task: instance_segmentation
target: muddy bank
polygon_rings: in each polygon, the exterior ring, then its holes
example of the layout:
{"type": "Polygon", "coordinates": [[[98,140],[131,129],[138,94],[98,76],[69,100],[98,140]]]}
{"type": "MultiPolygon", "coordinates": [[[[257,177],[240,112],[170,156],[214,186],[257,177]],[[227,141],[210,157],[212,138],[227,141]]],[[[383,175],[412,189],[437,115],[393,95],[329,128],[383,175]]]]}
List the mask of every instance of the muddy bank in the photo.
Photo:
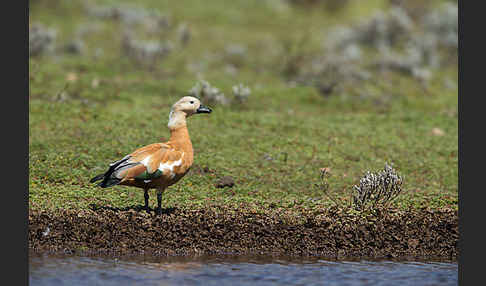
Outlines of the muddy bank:
{"type": "Polygon", "coordinates": [[[457,260],[458,250],[458,213],[453,210],[432,210],[384,211],[365,215],[346,210],[331,209],[305,212],[289,217],[275,212],[255,213],[244,210],[226,209],[221,207],[195,210],[167,209],[161,217],[151,216],[143,211],[103,209],[85,210],[29,211],[29,249],[35,251],[47,251],[77,253],[128,254],[175,255],[232,253],[237,254],[258,253],[296,255],[321,255],[334,257],[347,256],[386,257],[439,257],[457,260]]]}

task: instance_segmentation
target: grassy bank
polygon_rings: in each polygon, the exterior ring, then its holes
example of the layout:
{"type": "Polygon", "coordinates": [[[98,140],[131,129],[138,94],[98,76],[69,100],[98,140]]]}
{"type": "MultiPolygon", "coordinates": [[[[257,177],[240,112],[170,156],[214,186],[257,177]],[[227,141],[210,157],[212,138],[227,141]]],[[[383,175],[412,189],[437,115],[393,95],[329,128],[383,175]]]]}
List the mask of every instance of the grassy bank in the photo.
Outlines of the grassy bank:
{"type": "MultiPolygon", "coordinates": [[[[94,205],[121,208],[143,204],[143,191],[120,186],[101,190],[88,182],[91,177],[103,171],[109,163],[144,145],[168,139],[167,123],[170,106],[200,79],[207,80],[230,97],[232,86],[242,83],[251,88],[251,94],[245,102],[228,104],[212,103],[213,113],[208,116],[195,116],[189,119],[189,129],[195,150],[195,164],[188,175],[164,194],[163,204],[166,208],[201,209],[211,205],[250,208],[258,212],[280,208],[292,212],[349,205],[352,188],[367,171],[381,170],[387,161],[404,177],[403,193],[393,202],[393,208],[423,207],[457,209],[458,179],[457,64],[446,64],[432,70],[427,80],[401,73],[369,69],[370,79],[356,82],[345,77],[339,79],[339,90],[324,94],[312,84],[303,84],[297,79],[321,52],[330,30],[337,25],[351,25],[372,15],[378,9],[390,9],[388,1],[352,1],[340,10],[332,11],[325,7],[293,6],[284,1],[238,1],[230,5],[225,1],[145,1],[138,6],[170,16],[167,30],[157,29],[152,35],[145,26],[131,28],[140,39],[170,39],[173,46],[169,55],[155,61],[141,62],[125,54],[121,47],[127,25],[123,21],[90,14],[82,1],[30,1],[30,25],[39,22],[57,31],[54,52],[29,58],[29,207],[32,211],[62,208],[85,210],[94,205]],[[329,197],[317,187],[320,168],[329,168],[329,197]],[[81,52],[66,52],[63,47],[78,36],[84,44],[81,52]],[[218,188],[214,186],[222,176],[232,176],[236,182],[233,187],[218,188]],[[189,41],[183,46],[179,33],[183,22],[190,31],[189,41]]],[[[110,5],[112,1],[91,1],[90,8],[110,5]]],[[[155,196],[152,192],[151,205],[155,205],[155,196]]]]}

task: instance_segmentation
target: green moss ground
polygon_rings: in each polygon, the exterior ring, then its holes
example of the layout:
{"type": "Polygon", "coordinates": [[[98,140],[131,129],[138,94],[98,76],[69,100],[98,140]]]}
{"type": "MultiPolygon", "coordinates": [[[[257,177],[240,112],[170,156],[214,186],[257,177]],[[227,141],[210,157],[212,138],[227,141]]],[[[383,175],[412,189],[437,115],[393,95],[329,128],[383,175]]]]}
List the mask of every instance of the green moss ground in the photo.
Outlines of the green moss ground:
{"type": "MultiPolygon", "coordinates": [[[[170,106],[194,85],[199,76],[187,68],[190,63],[202,65],[203,78],[229,95],[232,86],[241,82],[251,87],[252,93],[247,104],[227,106],[214,105],[212,114],[191,117],[188,124],[195,151],[195,167],[186,177],[164,194],[163,203],[166,207],[192,208],[218,204],[237,206],[241,204],[263,210],[271,206],[291,209],[330,206],[336,204],[313,185],[319,182],[319,168],[330,167],[329,193],[336,197],[339,204],[347,205],[352,187],[367,170],[381,170],[388,161],[405,178],[404,193],[393,203],[400,208],[427,206],[433,208],[458,208],[458,145],[457,90],[444,85],[446,79],[457,80],[457,66],[436,71],[426,86],[409,77],[392,73],[378,83],[366,83],[358,89],[374,95],[363,100],[351,93],[338,96],[323,97],[311,87],[290,86],[282,76],[282,64],[286,57],[270,44],[297,39],[307,33],[315,35],[305,49],[311,51],[319,49],[327,27],[349,23],[385,5],[382,1],[367,1],[365,6],[354,4],[337,14],[331,14],[321,9],[295,9],[279,12],[264,1],[240,1],[230,4],[226,1],[145,1],[139,5],[170,14],[174,23],[187,22],[193,34],[187,48],[174,52],[153,71],[134,66],[130,60],[121,56],[119,26],[114,22],[101,22],[102,29],[87,40],[88,52],[81,56],[48,56],[29,59],[30,92],[29,97],[29,204],[31,209],[88,208],[90,204],[109,205],[120,208],[143,203],[143,193],[138,189],[119,186],[103,190],[89,183],[91,177],[104,171],[107,164],[144,145],[168,139],[167,121],[170,106]],[[209,55],[218,55],[229,44],[242,44],[248,47],[248,57],[234,76],[225,70],[225,59],[211,61],[209,55]],[[233,188],[218,189],[214,185],[217,178],[225,175],[234,176],[236,184],[233,188]],[[102,57],[94,58],[94,50],[100,46],[104,52],[102,57]],[[432,135],[434,127],[444,131],[442,136],[432,135]],[[213,173],[196,172],[207,166],[213,173]],[[67,81],[71,73],[76,75],[76,81],[67,81]],[[100,80],[97,88],[92,85],[93,79],[100,80]]],[[[58,29],[58,43],[70,39],[78,26],[88,21],[77,2],[55,1],[57,8],[45,1],[38,1],[30,5],[30,22],[40,22],[58,29]]],[[[151,204],[155,205],[156,199],[152,192],[151,204]]]]}

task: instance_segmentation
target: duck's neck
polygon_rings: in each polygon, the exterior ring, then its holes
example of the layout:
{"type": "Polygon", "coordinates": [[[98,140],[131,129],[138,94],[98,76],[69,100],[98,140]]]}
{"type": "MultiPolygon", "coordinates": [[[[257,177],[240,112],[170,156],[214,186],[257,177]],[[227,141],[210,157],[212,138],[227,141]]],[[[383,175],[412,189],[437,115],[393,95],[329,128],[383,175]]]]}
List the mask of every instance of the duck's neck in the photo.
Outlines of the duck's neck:
{"type": "Polygon", "coordinates": [[[192,145],[186,123],[186,115],[182,112],[171,112],[168,125],[170,132],[170,136],[169,143],[176,148],[184,152],[184,153],[192,158],[193,156],[193,150],[192,145]]]}
{"type": "Polygon", "coordinates": [[[180,111],[173,111],[171,110],[169,117],[169,119],[168,126],[171,131],[177,129],[181,127],[186,127],[186,115],[184,112],[180,111]]]}

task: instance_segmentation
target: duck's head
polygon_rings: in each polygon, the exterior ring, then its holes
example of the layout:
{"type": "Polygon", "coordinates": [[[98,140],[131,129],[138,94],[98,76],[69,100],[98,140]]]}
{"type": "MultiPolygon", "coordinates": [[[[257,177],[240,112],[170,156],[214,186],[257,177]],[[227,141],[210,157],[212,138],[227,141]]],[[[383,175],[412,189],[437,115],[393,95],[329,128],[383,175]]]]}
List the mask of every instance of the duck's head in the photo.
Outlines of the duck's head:
{"type": "Polygon", "coordinates": [[[178,100],[172,107],[171,112],[181,112],[185,113],[186,117],[188,117],[194,114],[205,113],[210,113],[212,112],[211,108],[208,107],[201,104],[200,100],[194,97],[190,96],[185,96],[178,100]]]}
{"type": "Polygon", "coordinates": [[[213,111],[208,107],[201,104],[200,100],[194,97],[190,96],[184,96],[173,105],[169,116],[169,120],[168,127],[171,129],[175,129],[182,126],[186,126],[186,118],[194,114],[205,113],[210,113],[213,111]]]}

